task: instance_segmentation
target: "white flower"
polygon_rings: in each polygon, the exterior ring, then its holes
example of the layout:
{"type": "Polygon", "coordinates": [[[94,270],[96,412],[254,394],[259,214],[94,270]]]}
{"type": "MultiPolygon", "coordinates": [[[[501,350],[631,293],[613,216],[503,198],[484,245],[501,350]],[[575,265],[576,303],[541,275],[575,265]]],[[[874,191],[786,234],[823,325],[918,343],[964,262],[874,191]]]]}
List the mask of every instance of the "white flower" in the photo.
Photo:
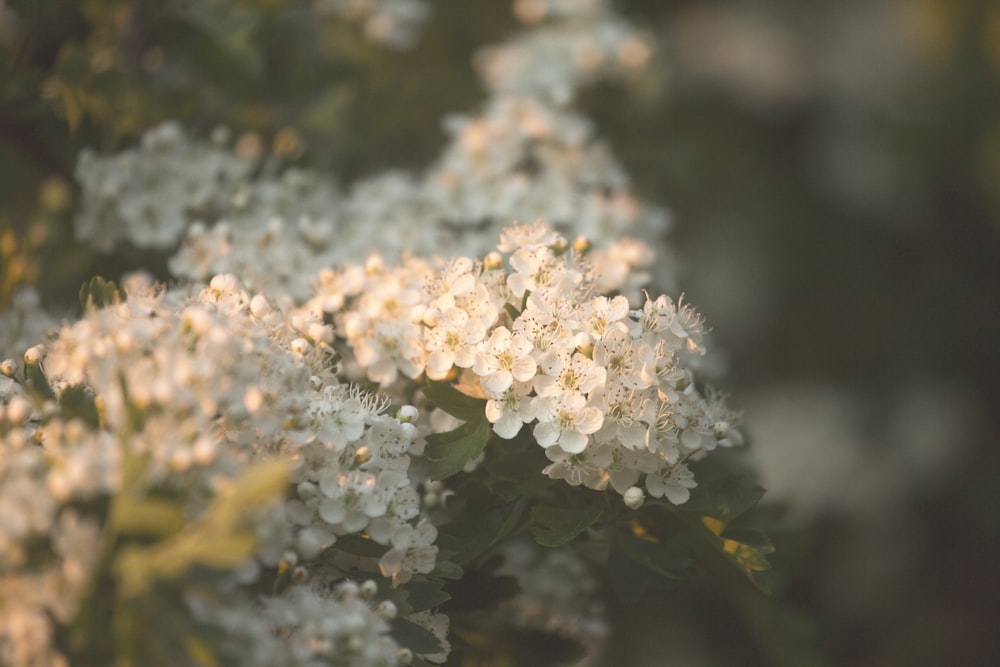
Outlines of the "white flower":
{"type": "Polygon", "coordinates": [[[629,305],[626,297],[620,295],[610,299],[603,297],[595,297],[584,304],[578,316],[582,329],[586,332],[596,341],[601,340],[611,329],[617,323],[625,320],[629,312],[629,305]]]}
{"type": "Polygon", "coordinates": [[[408,524],[402,525],[393,532],[391,539],[392,548],[383,555],[379,563],[380,572],[385,576],[392,579],[394,585],[407,582],[415,573],[426,574],[434,570],[438,548],[432,544],[437,536],[437,530],[428,520],[423,520],[414,527],[408,524]]]}
{"type": "Polygon", "coordinates": [[[602,407],[605,417],[602,427],[594,436],[598,442],[618,442],[629,449],[644,447],[649,426],[640,421],[645,414],[647,400],[641,394],[618,383],[610,383],[606,386],[599,388],[593,396],[596,403],[602,407]]]}
{"type": "Polygon", "coordinates": [[[591,393],[606,383],[607,370],[579,352],[567,353],[560,353],[547,355],[540,365],[544,373],[535,377],[533,381],[538,396],[551,396],[566,392],[591,393]]]}
{"type": "Polygon", "coordinates": [[[538,444],[546,448],[556,445],[566,452],[572,454],[581,453],[586,447],[589,434],[596,432],[602,425],[604,417],[600,410],[588,404],[587,399],[579,392],[563,392],[544,397],[537,397],[532,400],[538,422],[532,431],[538,444]]]}
{"type": "Polygon", "coordinates": [[[665,496],[672,504],[679,505],[685,503],[690,497],[690,490],[697,486],[692,473],[684,463],[664,468],[656,473],[647,475],[646,482],[646,487],[651,496],[658,498],[665,496]]]}
{"type": "Polygon", "coordinates": [[[524,423],[531,422],[535,417],[535,408],[530,394],[532,390],[531,384],[526,382],[514,382],[502,392],[486,392],[489,397],[485,410],[486,419],[493,425],[493,429],[501,438],[510,439],[516,436],[524,423]]]}
{"type": "Polygon", "coordinates": [[[476,345],[482,341],[486,333],[486,328],[480,320],[471,318],[464,310],[457,308],[449,308],[437,318],[436,325],[426,330],[425,343],[428,354],[425,367],[428,377],[432,379],[443,379],[455,365],[466,369],[473,365],[476,345]]]}
{"type": "Polygon", "coordinates": [[[504,394],[514,381],[527,382],[534,377],[537,365],[531,354],[533,348],[531,342],[522,335],[514,335],[505,327],[498,327],[480,347],[471,370],[480,377],[480,383],[486,393],[494,395],[504,394]]]}
{"type": "Polygon", "coordinates": [[[560,447],[551,447],[545,450],[545,454],[553,463],[543,469],[543,473],[553,479],[564,479],[572,486],[584,485],[592,489],[600,490],[606,487],[609,480],[608,469],[613,462],[612,449],[608,444],[589,448],[580,453],[574,454],[568,453],[560,447]]]}

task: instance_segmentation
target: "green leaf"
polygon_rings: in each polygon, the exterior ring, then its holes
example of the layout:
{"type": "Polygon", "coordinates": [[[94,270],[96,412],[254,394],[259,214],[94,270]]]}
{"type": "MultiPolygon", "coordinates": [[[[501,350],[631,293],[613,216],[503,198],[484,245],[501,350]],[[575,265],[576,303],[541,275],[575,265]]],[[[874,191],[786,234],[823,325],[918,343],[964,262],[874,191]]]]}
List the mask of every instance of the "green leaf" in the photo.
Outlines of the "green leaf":
{"type": "Polygon", "coordinates": [[[647,590],[665,590],[680,582],[693,578],[698,572],[690,549],[682,541],[682,534],[658,523],[655,517],[646,516],[642,519],[635,518],[627,524],[619,527],[613,532],[608,561],[609,575],[612,587],[621,598],[628,601],[638,601],[647,590]]]}
{"type": "Polygon", "coordinates": [[[678,507],[681,511],[702,515],[707,515],[728,522],[741,515],[756,505],[764,495],[764,489],[758,485],[752,476],[742,473],[726,473],[712,477],[698,476],[698,487],[694,489],[688,502],[678,507]]]}
{"type": "Polygon", "coordinates": [[[457,418],[467,422],[481,421],[485,419],[485,408],[487,400],[469,396],[459,391],[453,385],[443,382],[429,381],[424,388],[424,392],[428,399],[438,408],[457,418]]]}
{"type": "MultiPolygon", "coordinates": [[[[490,496],[471,493],[464,500],[468,501],[464,507],[473,508],[464,520],[455,521],[444,526],[440,529],[437,543],[442,550],[449,550],[450,556],[455,562],[464,565],[473,561],[487,552],[493,546],[505,538],[518,527],[525,508],[525,503],[519,500],[490,507],[490,496]]],[[[480,486],[479,490],[484,491],[480,486]]]]}
{"type": "Polygon", "coordinates": [[[763,591],[770,592],[770,581],[766,574],[770,567],[767,556],[775,551],[773,545],[764,533],[758,530],[745,528],[736,528],[726,529],[724,522],[706,515],[701,519],[703,526],[707,529],[709,541],[752,582],[763,591]]]}
{"type": "Polygon", "coordinates": [[[359,535],[349,534],[350,535],[339,536],[336,541],[333,548],[344,552],[363,557],[379,558],[387,551],[389,547],[378,543],[368,538],[363,537],[359,535]]]}
{"type": "Polygon", "coordinates": [[[440,653],[444,649],[434,633],[404,618],[397,618],[392,621],[391,628],[391,635],[401,645],[409,649],[415,654],[420,655],[440,653]]]}
{"type": "Polygon", "coordinates": [[[509,303],[504,303],[504,309],[510,317],[512,321],[516,321],[520,317],[521,313],[514,305],[509,303]]]}
{"type": "Polygon", "coordinates": [[[73,385],[63,390],[59,397],[59,403],[63,416],[68,419],[79,418],[92,428],[96,429],[100,428],[100,417],[93,394],[85,387],[81,385],[73,385]]]}
{"type": "Polygon", "coordinates": [[[488,422],[483,419],[476,421],[469,421],[456,429],[448,432],[428,435],[425,456],[429,461],[428,476],[433,480],[442,480],[462,470],[467,462],[477,457],[484,449],[489,438],[490,431],[488,422]]]}
{"type": "Polygon", "coordinates": [[[107,281],[99,276],[95,276],[88,282],[82,285],[79,292],[79,299],[84,312],[88,312],[120,303],[125,299],[123,293],[113,281],[107,281]]]}
{"type": "Polygon", "coordinates": [[[403,586],[408,594],[408,602],[413,613],[437,607],[448,601],[452,597],[443,590],[443,583],[432,581],[411,580],[403,586]]]}
{"type": "Polygon", "coordinates": [[[435,577],[446,579],[456,580],[462,577],[464,572],[462,567],[453,562],[445,560],[437,560],[435,569],[430,574],[435,577]]]}
{"type": "Polygon", "coordinates": [[[532,508],[530,515],[532,523],[531,530],[538,544],[548,547],[556,547],[567,543],[592,525],[595,520],[600,516],[602,510],[600,505],[596,505],[588,509],[579,509],[539,506],[532,508]]]}

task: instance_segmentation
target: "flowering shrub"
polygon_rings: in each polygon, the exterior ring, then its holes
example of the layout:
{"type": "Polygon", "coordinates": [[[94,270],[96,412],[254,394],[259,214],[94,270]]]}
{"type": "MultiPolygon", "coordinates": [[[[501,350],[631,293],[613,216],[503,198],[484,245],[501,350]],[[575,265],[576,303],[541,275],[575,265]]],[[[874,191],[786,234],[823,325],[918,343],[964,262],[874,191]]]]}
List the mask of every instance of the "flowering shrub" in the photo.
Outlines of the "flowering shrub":
{"type": "MultiPolygon", "coordinates": [[[[644,65],[650,46],[603,3],[516,2],[517,15],[540,28],[479,58],[493,96],[482,115],[450,119],[451,144],[424,174],[389,173],[363,179],[342,195],[327,174],[292,169],[277,173],[229,148],[223,130],[203,144],[172,123],[149,130],[139,146],[111,157],[85,151],[76,173],[83,190],[76,235],[102,252],[126,244],[167,254],[175,282],[164,286],[139,272],[116,284],[96,277],[81,289],[82,316],[57,326],[25,291],[0,321],[0,581],[0,662],[14,666],[96,664],[303,665],[554,664],[597,653],[610,628],[600,597],[609,591],[626,600],[721,567],[734,567],[762,585],[769,545],[761,534],[729,526],[762,495],[750,477],[733,471],[715,450],[742,444],[737,415],[694,375],[706,348],[703,319],[682,297],[652,296],[642,288],[670,277],[650,243],[664,229],[666,216],[632,195],[625,175],[587,121],[568,108],[576,85],[644,65]],[[523,67],[536,49],[550,50],[551,72],[523,67]]],[[[425,16],[419,2],[325,2],[316,9],[363,20],[370,36],[404,48],[425,16]]]]}

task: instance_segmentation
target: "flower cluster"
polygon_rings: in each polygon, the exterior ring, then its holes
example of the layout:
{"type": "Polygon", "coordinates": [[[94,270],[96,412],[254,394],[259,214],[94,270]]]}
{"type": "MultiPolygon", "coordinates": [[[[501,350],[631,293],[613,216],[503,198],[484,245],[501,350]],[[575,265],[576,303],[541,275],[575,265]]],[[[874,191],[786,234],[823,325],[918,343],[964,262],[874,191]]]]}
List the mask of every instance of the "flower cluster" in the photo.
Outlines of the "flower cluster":
{"type": "MultiPolygon", "coordinates": [[[[703,396],[697,389],[688,362],[704,353],[702,318],[688,304],[661,296],[632,309],[626,296],[603,297],[595,288],[610,256],[594,251],[583,241],[573,244],[542,223],[506,229],[496,252],[481,261],[459,258],[434,271],[426,261],[410,258],[393,268],[373,259],[365,266],[324,273],[307,308],[329,314],[368,379],[386,386],[401,377],[443,380],[457,376],[473,392],[488,399],[485,413],[495,433],[506,440],[515,437],[526,423],[552,463],[544,471],[551,477],[599,490],[609,485],[623,495],[644,476],[647,493],[683,504],[696,483],[684,462],[716,448],[743,442],[733,417],[718,395],[703,396]]],[[[611,291],[621,291],[626,285],[610,285],[611,291]]]]}
{"type": "Polygon", "coordinates": [[[146,133],[140,146],[111,157],[101,157],[89,150],[82,151],[75,174],[86,194],[76,220],[76,237],[103,252],[111,251],[119,242],[126,240],[140,248],[170,249],[193,217],[212,215],[215,210],[226,207],[238,185],[247,176],[254,163],[208,145],[185,141],[181,128],[176,123],[166,123],[146,133]]]}
{"type": "MultiPolygon", "coordinates": [[[[341,195],[331,175],[294,169],[274,176],[267,170],[254,177],[256,161],[241,158],[225,145],[221,130],[210,144],[190,139],[171,123],[147,132],[140,147],[105,159],[85,152],[78,167],[84,202],[76,221],[78,237],[105,252],[124,239],[139,247],[172,248],[180,239],[183,245],[169,261],[175,277],[205,280],[219,273],[236,273],[250,288],[307,299],[312,279],[320,269],[364,256],[377,247],[383,256],[394,259],[406,252],[447,257],[483,255],[510,221],[543,219],[568,235],[583,235],[602,245],[626,235],[647,240],[660,238],[669,221],[664,210],[641,202],[607,145],[597,138],[591,122],[567,108],[573,92],[585,82],[616,74],[615,67],[593,67],[572,53],[597,50],[608,63],[643,41],[598,1],[578,6],[544,2],[529,12],[518,3],[518,14],[543,15],[548,19],[527,33],[527,43],[516,40],[478,57],[491,96],[479,113],[450,115],[442,122],[450,140],[436,161],[422,173],[387,172],[362,179],[341,195]],[[535,63],[523,73],[547,72],[544,87],[518,83],[517,75],[504,75],[505,84],[496,84],[493,61],[516,57],[535,63]],[[537,60],[532,44],[550,44],[559,53],[537,60]],[[567,94],[556,100],[548,93],[554,80],[567,94]]],[[[327,2],[328,9],[356,16],[382,17],[395,3],[327,2]]],[[[661,267],[656,276],[661,284],[672,284],[672,275],[661,267]]]]}
{"type": "Polygon", "coordinates": [[[572,98],[577,88],[594,81],[633,75],[642,70],[651,58],[652,48],[650,41],[629,23],[611,11],[608,0],[517,0],[514,7],[516,16],[523,22],[535,27],[502,45],[485,48],[477,54],[476,65],[481,77],[494,93],[532,96],[562,103],[572,98]]]}
{"type": "MultiPolygon", "coordinates": [[[[38,354],[28,355],[25,366],[38,369],[41,361],[60,406],[47,404],[36,415],[27,399],[12,400],[0,415],[0,477],[3,481],[0,557],[7,585],[33,593],[0,604],[0,646],[7,652],[4,664],[32,664],[17,652],[47,646],[52,630],[47,617],[64,624],[71,620],[99,555],[100,523],[71,509],[75,504],[121,493],[126,460],[139,455],[146,462],[141,487],[179,496],[191,514],[203,511],[205,500],[229,486],[252,461],[281,456],[291,461],[292,496],[254,519],[259,548],[248,570],[309,565],[342,536],[363,534],[387,550],[373,567],[397,584],[434,569],[436,529],[421,517],[420,499],[408,473],[410,452],[416,435],[414,408],[403,410],[404,422],[385,414],[386,401],[339,382],[331,358],[332,329],[303,311],[283,312],[263,295],[250,296],[233,276],[219,275],[201,290],[164,290],[137,276],[127,283],[122,303],[94,311],[59,331],[38,354]],[[25,550],[37,538],[56,544],[51,562],[39,569],[25,550]],[[65,415],[70,395],[92,401],[93,417],[65,415]]],[[[284,634],[292,621],[272,622],[272,630],[284,634]]],[[[313,664],[298,658],[289,664],[313,664]]]]}
{"type": "MultiPolygon", "coordinates": [[[[705,351],[704,320],[687,302],[643,292],[653,274],[661,287],[671,287],[671,261],[655,262],[650,242],[667,229],[667,213],[638,200],[626,174],[588,121],[567,106],[583,83],[640,70],[652,52],[642,35],[611,12],[605,0],[518,0],[514,11],[532,30],[476,57],[490,95],[480,112],[446,117],[447,146],[423,173],[377,173],[340,192],[329,175],[295,169],[275,170],[240,156],[220,131],[209,144],[189,139],[175,123],[149,130],[139,147],[108,158],[84,152],[77,167],[84,197],[76,221],[77,237],[106,252],[120,243],[167,252],[171,275],[191,282],[169,288],[132,275],[120,293],[89,302],[81,319],[56,328],[25,292],[0,324],[0,583],[0,664],[67,664],[54,638],[72,624],[97,577],[123,573],[119,520],[99,510],[123,499],[200,527],[217,514],[246,527],[251,536],[212,582],[183,590],[184,613],[219,638],[220,656],[244,665],[390,665],[447,661],[449,617],[434,611],[447,597],[441,579],[456,575],[462,517],[445,500],[454,496],[467,512],[475,499],[433,464],[446,434],[472,425],[494,451],[513,439],[540,447],[549,461],[541,472],[554,480],[622,495],[614,510],[638,509],[647,495],[683,505],[697,484],[687,463],[743,439],[721,395],[699,390],[691,370],[705,351]],[[245,512],[217,509],[263,461],[278,465],[287,489],[245,512]],[[432,409],[432,383],[446,383],[479,411],[462,417],[432,409]],[[403,648],[401,634],[424,649],[403,648]]],[[[568,547],[542,556],[516,545],[501,552],[525,589],[499,611],[517,626],[557,632],[596,647],[608,633],[603,610],[582,560],[568,547]]],[[[421,0],[316,0],[315,9],[362,22],[369,36],[400,48],[410,45],[427,11],[421,0]]],[[[484,449],[451,468],[476,474],[484,449]]],[[[578,491],[543,479],[547,490],[578,491]]]]}

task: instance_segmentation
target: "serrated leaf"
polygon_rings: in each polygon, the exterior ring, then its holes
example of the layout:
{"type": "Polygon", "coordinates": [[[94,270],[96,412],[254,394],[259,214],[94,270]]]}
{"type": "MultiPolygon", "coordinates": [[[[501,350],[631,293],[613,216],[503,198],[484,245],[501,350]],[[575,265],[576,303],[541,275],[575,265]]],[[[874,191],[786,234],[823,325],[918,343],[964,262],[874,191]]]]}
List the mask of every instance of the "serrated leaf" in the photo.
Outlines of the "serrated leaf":
{"type": "Polygon", "coordinates": [[[488,400],[469,396],[459,391],[453,385],[443,382],[429,381],[424,388],[424,392],[428,399],[438,408],[457,418],[467,422],[480,421],[485,420],[485,408],[488,400]]]}
{"type": "Polygon", "coordinates": [[[447,560],[437,560],[435,568],[431,573],[431,576],[446,579],[455,580],[459,579],[463,576],[464,572],[463,568],[455,563],[447,560]]]}
{"type": "Polygon", "coordinates": [[[754,507],[764,495],[765,491],[750,475],[738,473],[707,477],[698,477],[698,487],[694,489],[688,502],[678,507],[681,511],[714,517],[727,523],[754,507]]]}
{"type": "Polygon", "coordinates": [[[462,470],[466,463],[480,455],[485,447],[489,438],[490,431],[488,423],[484,420],[467,422],[453,431],[428,435],[424,455],[429,460],[428,475],[432,480],[442,480],[462,470]]]}
{"type": "Polygon", "coordinates": [[[439,653],[444,649],[434,633],[404,618],[395,618],[391,624],[391,635],[401,645],[411,650],[414,654],[423,655],[439,653]]]}
{"type": "Polygon", "coordinates": [[[438,607],[448,601],[452,597],[443,590],[443,584],[439,582],[412,580],[403,586],[408,594],[408,602],[413,613],[438,607]]]}
{"type": "Polygon", "coordinates": [[[548,547],[556,547],[567,543],[592,525],[595,520],[600,516],[602,510],[598,504],[588,509],[577,509],[542,506],[533,507],[530,513],[532,523],[531,530],[538,544],[548,547]]]}
{"type": "Polygon", "coordinates": [[[468,497],[469,505],[478,509],[466,520],[453,522],[442,527],[439,533],[438,544],[441,548],[450,550],[451,558],[459,564],[466,564],[480,557],[494,545],[506,537],[518,527],[526,504],[520,500],[489,507],[490,497],[473,494],[468,497]],[[485,505],[489,509],[482,509],[485,505]]]}

